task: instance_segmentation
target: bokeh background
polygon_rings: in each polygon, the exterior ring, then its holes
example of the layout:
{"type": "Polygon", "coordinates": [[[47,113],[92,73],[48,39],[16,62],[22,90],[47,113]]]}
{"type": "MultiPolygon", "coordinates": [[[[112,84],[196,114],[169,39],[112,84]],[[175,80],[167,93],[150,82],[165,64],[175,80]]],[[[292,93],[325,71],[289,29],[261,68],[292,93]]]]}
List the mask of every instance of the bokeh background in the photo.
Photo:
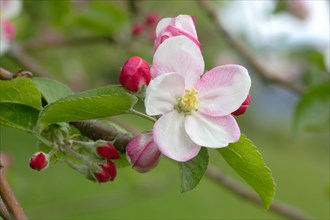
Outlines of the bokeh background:
{"type": "MultiPolygon", "coordinates": [[[[203,48],[203,53],[207,69],[223,64],[234,63],[248,67],[253,83],[251,91],[252,102],[248,110],[244,115],[237,118],[243,133],[253,140],[270,168],[277,184],[276,200],[283,202],[298,208],[315,219],[329,219],[330,182],[329,177],[329,129],[313,132],[293,129],[293,119],[296,105],[301,95],[283,86],[263,81],[258,75],[215,29],[214,23],[210,21],[202,7],[195,1],[150,1],[46,0],[24,0],[23,10],[14,20],[17,33],[15,46],[23,49],[26,55],[38,62],[48,76],[67,84],[76,92],[109,84],[117,84],[120,68],[129,56],[138,55],[152,63],[153,48],[152,33],[156,26],[149,26],[139,35],[132,34],[132,28],[137,24],[143,24],[148,13],[154,13],[161,17],[173,17],[180,14],[189,14],[195,16],[198,35],[203,48]],[[67,39],[79,39],[62,44],[67,39]]],[[[284,219],[240,198],[205,177],[193,192],[179,193],[180,180],[178,164],[163,157],[157,167],[149,173],[140,174],[129,168],[118,169],[118,178],[113,183],[99,184],[90,181],[61,163],[53,164],[44,172],[37,172],[29,168],[28,159],[37,149],[36,141],[31,135],[6,127],[1,127],[0,140],[1,152],[6,154],[11,161],[6,173],[19,201],[30,219],[284,219]]],[[[329,79],[329,1],[268,1],[211,1],[220,16],[225,27],[246,45],[261,62],[277,76],[300,83],[309,87],[329,79]]],[[[231,169],[217,152],[209,151],[212,163],[241,183],[243,187],[250,188],[231,169]]],[[[120,116],[115,119],[128,123],[138,131],[152,128],[150,123],[142,119],[131,116],[120,116]]],[[[14,72],[26,66],[9,53],[1,57],[1,66],[14,72]]],[[[330,109],[321,108],[315,115],[330,109]]]]}

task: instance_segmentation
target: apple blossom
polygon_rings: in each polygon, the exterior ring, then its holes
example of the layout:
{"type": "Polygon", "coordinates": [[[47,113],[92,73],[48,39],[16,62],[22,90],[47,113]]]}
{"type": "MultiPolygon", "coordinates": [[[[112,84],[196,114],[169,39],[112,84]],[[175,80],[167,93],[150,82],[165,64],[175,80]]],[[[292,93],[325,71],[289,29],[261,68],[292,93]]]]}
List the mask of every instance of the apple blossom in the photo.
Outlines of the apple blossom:
{"type": "Polygon", "coordinates": [[[195,20],[193,16],[187,15],[179,15],[179,16],[172,18],[165,18],[159,21],[159,22],[156,28],[156,35],[154,47],[156,51],[157,49],[161,43],[162,43],[167,39],[174,36],[184,36],[192,40],[201,50],[201,46],[198,40],[197,33],[195,27],[195,20]]]}
{"type": "Polygon", "coordinates": [[[236,111],[232,112],[233,115],[237,116],[241,115],[245,113],[250,103],[250,93],[245,100],[241,105],[236,111]]]}
{"type": "Polygon", "coordinates": [[[145,60],[140,57],[136,56],[133,56],[126,61],[121,71],[120,75],[119,80],[122,86],[123,86],[130,91],[134,92],[138,92],[141,88],[144,85],[148,85],[150,81],[151,76],[150,75],[150,69],[149,65],[145,60]]]}
{"type": "Polygon", "coordinates": [[[128,161],[129,161],[134,169],[142,173],[147,172],[153,168],[158,164],[159,160],[161,154],[153,140],[153,137],[151,133],[143,133],[133,138],[128,144],[126,148],[126,153],[128,161]]]}
{"type": "Polygon", "coordinates": [[[41,171],[48,167],[48,155],[43,152],[37,152],[30,158],[29,163],[29,164],[31,168],[36,170],[41,171]]]}
{"type": "Polygon", "coordinates": [[[251,80],[246,69],[238,65],[228,65],[218,66],[208,71],[201,77],[204,71],[204,61],[199,47],[187,37],[177,36],[168,39],[162,43],[154,54],[151,72],[153,78],[147,88],[145,101],[146,113],[151,116],[161,116],[155,123],[153,129],[153,138],[161,153],[168,157],[181,162],[187,161],[195,157],[201,149],[201,146],[212,148],[226,147],[230,143],[238,141],[240,136],[240,130],[235,119],[231,113],[238,109],[248,95],[251,84],[251,80]]]}
{"type": "Polygon", "coordinates": [[[13,39],[15,35],[15,26],[8,20],[18,15],[21,10],[22,6],[22,1],[20,0],[1,0],[0,3],[0,55],[4,54],[9,48],[10,47],[10,43],[13,39]]]}

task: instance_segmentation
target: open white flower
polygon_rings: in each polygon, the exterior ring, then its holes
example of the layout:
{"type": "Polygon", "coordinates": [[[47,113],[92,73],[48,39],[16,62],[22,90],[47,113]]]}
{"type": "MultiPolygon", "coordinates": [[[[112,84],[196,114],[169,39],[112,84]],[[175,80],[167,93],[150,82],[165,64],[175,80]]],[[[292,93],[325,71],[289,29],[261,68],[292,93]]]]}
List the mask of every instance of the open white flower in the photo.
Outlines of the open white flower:
{"type": "Polygon", "coordinates": [[[191,159],[197,155],[202,146],[212,148],[226,147],[230,143],[236,142],[240,136],[240,130],[234,118],[231,113],[239,108],[248,95],[251,84],[251,81],[247,71],[244,67],[237,65],[230,65],[218,66],[207,72],[201,77],[204,71],[204,61],[200,49],[194,42],[183,36],[177,36],[168,39],[162,43],[154,54],[151,72],[153,78],[147,88],[145,103],[147,114],[153,116],[161,115],[153,127],[153,138],[160,151],[166,156],[178,161],[186,161],[191,159]]]}

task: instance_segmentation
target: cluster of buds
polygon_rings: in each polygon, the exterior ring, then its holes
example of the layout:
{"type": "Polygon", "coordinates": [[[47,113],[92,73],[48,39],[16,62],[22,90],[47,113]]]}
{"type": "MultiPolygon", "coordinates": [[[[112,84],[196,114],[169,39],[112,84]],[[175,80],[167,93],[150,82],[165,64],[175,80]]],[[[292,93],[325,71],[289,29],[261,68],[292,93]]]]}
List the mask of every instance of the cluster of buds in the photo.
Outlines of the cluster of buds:
{"type": "MultiPolygon", "coordinates": [[[[153,29],[159,20],[159,16],[157,13],[151,12],[145,17],[144,22],[138,22],[134,23],[131,30],[131,34],[136,37],[139,36],[145,31],[149,29],[153,29]]],[[[154,33],[152,30],[152,40],[154,37],[154,33]]]]}
{"type": "Polygon", "coordinates": [[[120,155],[112,143],[108,143],[104,145],[103,144],[97,146],[95,151],[98,156],[106,161],[98,164],[98,168],[97,169],[93,174],[97,181],[101,183],[105,182],[112,181],[114,180],[117,174],[116,167],[115,163],[111,160],[115,160],[120,158],[120,155]]]}

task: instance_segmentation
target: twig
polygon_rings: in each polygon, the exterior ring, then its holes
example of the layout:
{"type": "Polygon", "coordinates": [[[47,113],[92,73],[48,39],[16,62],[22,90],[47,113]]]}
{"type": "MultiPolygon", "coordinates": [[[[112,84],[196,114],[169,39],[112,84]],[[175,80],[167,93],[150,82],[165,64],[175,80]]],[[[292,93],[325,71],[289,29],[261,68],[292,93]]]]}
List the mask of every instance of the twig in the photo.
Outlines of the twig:
{"type": "Polygon", "coordinates": [[[14,219],[12,215],[9,212],[6,206],[1,197],[0,198],[0,216],[5,220],[9,220],[14,219]]]}
{"type": "Polygon", "coordinates": [[[8,71],[0,67],[0,80],[10,80],[14,78],[14,75],[8,71]]]}
{"type": "Polygon", "coordinates": [[[202,9],[203,8],[210,18],[215,26],[217,31],[223,36],[224,36],[228,43],[252,66],[257,72],[262,79],[266,81],[276,83],[284,86],[298,93],[303,93],[306,89],[300,85],[282,78],[278,77],[263,66],[261,62],[256,59],[254,55],[250,52],[248,48],[233,36],[227,30],[223,25],[215,7],[209,1],[205,0],[198,0],[199,3],[202,9]]]}
{"type": "Polygon", "coordinates": [[[17,61],[22,65],[28,69],[35,75],[41,76],[44,77],[48,77],[53,78],[53,75],[52,75],[43,69],[35,60],[25,53],[25,51],[18,45],[12,45],[12,46],[8,54],[11,57],[17,61]]]}
{"type": "MultiPolygon", "coordinates": [[[[5,205],[5,209],[9,212],[7,213],[1,213],[3,218],[6,219],[11,219],[26,220],[28,219],[24,212],[22,208],[19,204],[6,178],[2,167],[0,167],[0,196],[2,201],[5,205]],[[9,217],[9,213],[13,218],[9,217]]],[[[5,210],[1,208],[1,211],[5,210]]]]}
{"type": "Polygon", "coordinates": [[[73,46],[85,44],[100,43],[104,42],[111,43],[116,43],[115,39],[109,36],[98,36],[96,37],[85,37],[70,39],[62,39],[48,40],[34,41],[30,41],[24,42],[20,44],[23,49],[26,50],[43,49],[47,49],[55,47],[66,46],[73,46]]]}
{"type": "MultiPolygon", "coordinates": [[[[260,206],[261,206],[262,203],[259,197],[251,192],[241,187],[236,181],[220,172],[219,169],[216,168],[212,166],[209,166],[205,174],[206,176],[217,184],[222,186],[229,190],[238,196],[244,199],[254,203],[260,206]]],[[[269,210],[275,213],[290,219],[297,219],[304,220],[311,219],[313,218],[307,216],[299,210],[295,208],[286,205],[275,200],[269,208],[269,210]]]]}
{"type": "Polygon", "coordinates": [[[116,129],[106,125],[98,121],[94,120],[89,120],[87,121],[71,122],[71,124],[77,128],[82,134],[92,139],[93,140],[99,140],[99,139],[111,141],[115,140],[114,144],[117,150],[121,152],[125,152],[125,150],[126,146],[131,139],[132,138],[129,134],[121,132],[116,129]]]}

